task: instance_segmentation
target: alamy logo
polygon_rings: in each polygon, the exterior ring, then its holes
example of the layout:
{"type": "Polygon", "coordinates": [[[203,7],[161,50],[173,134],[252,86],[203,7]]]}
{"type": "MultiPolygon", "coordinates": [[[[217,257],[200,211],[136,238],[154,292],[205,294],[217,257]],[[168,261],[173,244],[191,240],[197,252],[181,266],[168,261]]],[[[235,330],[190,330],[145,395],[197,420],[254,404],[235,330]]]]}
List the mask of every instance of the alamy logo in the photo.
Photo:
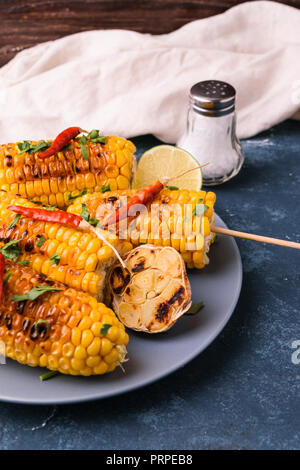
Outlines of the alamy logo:
{"type": "Polygon", "coordinates": [[[296,350],[292,353],[291,359],[292,363],[296,365],[300,364],[300,340],[296,340],[292,342],[292,348],[296,350]]]}

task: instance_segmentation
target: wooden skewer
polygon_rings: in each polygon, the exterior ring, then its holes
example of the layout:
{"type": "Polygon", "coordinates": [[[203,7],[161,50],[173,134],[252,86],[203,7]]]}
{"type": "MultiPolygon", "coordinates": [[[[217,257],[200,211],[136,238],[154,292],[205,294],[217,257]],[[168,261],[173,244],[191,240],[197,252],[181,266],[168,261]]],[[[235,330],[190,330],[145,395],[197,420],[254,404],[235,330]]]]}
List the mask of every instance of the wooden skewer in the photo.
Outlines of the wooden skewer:
{"type": "Polygon", "coordinates": [[[211,230],[216,233],[241,238],[252,240],[258,242],[266,243],[281,246],[288,247],[296,249],[300,249],[300,243],[279,239],[247,233],[219,227],[212,226],[211,230]]]}
{"type": "Polygon", "coordinates": [[[182,176],[188,173],[197,169],[202,168],[210,164],[208,161],[207,163],[200,165],[197,166],[193,168],[191,168],[180,173],[171,177],[164,177],[159,180],[163,185],[165,185],[169,183],[169,182],[182,176]]]}

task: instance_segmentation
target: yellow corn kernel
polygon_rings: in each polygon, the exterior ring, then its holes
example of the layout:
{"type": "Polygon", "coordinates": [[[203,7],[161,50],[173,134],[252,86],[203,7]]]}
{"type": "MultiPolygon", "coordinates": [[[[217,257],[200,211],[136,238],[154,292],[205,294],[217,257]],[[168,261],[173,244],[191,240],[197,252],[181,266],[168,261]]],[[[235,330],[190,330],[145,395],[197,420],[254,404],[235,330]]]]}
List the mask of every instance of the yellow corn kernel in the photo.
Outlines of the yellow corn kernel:
{"type": "Polygon", "coordinates": [[[81,345],[80,345],[75,348],[74,357],[74,358],[79,359],[85,359],[87,357],[87,353],[85,348],[81,345]]]}
{"type": "MultiPolygon", "coordinates": [[[[69,343],[64,344],[62,348],[62,355],[67,358],[69,358],[73,357],[74,352],[75,348],[74,349],[74,344],[73,344],[69,342],[69,343]]],[[[72,332],[72,338],[73,336],[73,330],[72,332]]]]}
{"type": "Polygon", "coordinates": [[[103,361],[101,361],[101,363],[97,366],[93,368],[94,374],[101,375],[106,373],[108,369],[108,365],[103,361]]]}
{"type": "Polygon", "coordinates": [[[123,175],[119,175],[116,179],[118,189],[124,189],[128,188],[129,184],[129,180],[124,176],[123,175]]]}
{"type": "Polygon", "coordinates": [[[102,356],[106,356],[111,350],[113,346],[110,340],[105,337],[103,337],[101,341],[101,352],[102,356]]]}
{"type": "MultiPolygon", "coordinates": [[[[94,336],[91,330],[89,329],[87,329],[82,331],[81,344],[84,348],[87,348],[92,342],[94,338],[94,336]]],[[[117,328],[117,332],[118,334],[118,330],[117,328]]]]}
{"type": "Polygon", "coordinates": [[[70,359],[69,359],[66,357],[61,357],[59,360],[59,369],[65,372],[69,370],[71,366],[70,359]]]}
{"type": "Polygon", "coordinates": [[[100,364],[101,358],[98,356],[89,356],[86,361],[87,366],[93,368],[100,364]]]}
{"type": "Polygon", "coordinates": [[[85,367],[85,363],[84,359],[78,359],[74,358],[72,359],[71,360],[71,366],[75,371],[79,371],[85,367]]]}
{"type": "Polygon", "coordinates": [[[99,337],[95,337],[89,347],[87,348],[87,352],[89,356],[96,356],[100,354],[101,344],[101,340],[99,337]]]}
{"type": "Polygon", "coordinates": [[[127,163],[127,157],[125,152],[121,150],[117,150],[116,153],[116,163],[118,168],[120,168],[127,163]]]}
{"type": "Polygon", "coordinates": [[[119,352],[117,348],[113,348],[109,353],[105,355],[104,359],[106,363],[110,365],[111,364],[117,362],[119,357],[119,352]]]}
{"type": "Polygon", "coordinates": [[[81,343],[81,339],[82,331],[80,328],[77,327],[72,329],[71,342],[72,340],[73,345],[77,346],[81,343]]]}

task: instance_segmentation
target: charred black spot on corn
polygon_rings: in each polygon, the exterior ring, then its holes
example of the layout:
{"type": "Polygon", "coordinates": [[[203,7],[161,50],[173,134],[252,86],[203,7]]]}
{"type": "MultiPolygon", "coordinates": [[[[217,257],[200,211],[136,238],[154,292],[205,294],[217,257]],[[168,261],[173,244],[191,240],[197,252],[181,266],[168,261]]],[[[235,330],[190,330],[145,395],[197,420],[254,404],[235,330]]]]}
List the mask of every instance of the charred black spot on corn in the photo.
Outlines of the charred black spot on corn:
{"type": "Polygon", "coordinates": [[[12,325],[12,316],[8,314],[7,313],[4,317],[4,321],[5,325],[9,331],[10,329],[11,331],[12,325]]]}
{"type": "Polygon", "coordinates": [[[15,309],[16,307],[16,312],[21,315],[22,314],[23,314],[24,309],[26,305],[26,301],[19,301],[21,302],[17,302],[16,306],[15,309]]]}
{"type": "Polygon", "coordinates": [[[28,331],[30,327],[31,323],[29,319],[25,319],[22,324],[22,330],[24,333],[28,332],[28,331]]]}
{"type": "Polygon", "coordinates": [[[33,251],[34,247],[34,243],[32,239],[29,239],[26,243],[24,248],[26,252],[29,252],[33,251]]]}

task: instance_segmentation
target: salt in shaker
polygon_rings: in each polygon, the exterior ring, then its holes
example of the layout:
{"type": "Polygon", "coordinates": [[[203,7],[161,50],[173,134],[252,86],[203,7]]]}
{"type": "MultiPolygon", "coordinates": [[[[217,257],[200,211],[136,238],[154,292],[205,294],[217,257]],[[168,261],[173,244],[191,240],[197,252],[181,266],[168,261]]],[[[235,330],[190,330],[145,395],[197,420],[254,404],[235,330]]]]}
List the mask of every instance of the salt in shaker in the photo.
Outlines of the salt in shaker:
{"type": "Polygon", "coordinates": [[[203,183],[206,185],[217,185],[229,180],[239,172],[244,161],[244,158],[239,140],[236,135],[236,126],[235,103],[236,92],[233,86],[225,82],[214,80],[209,80],[195,84],[190,91],[190,102],[189,106],[186,132],[177,143],[178,146],[188,151],[202,164],[209,162],[209,164],[203,168],[203,183]]]}

